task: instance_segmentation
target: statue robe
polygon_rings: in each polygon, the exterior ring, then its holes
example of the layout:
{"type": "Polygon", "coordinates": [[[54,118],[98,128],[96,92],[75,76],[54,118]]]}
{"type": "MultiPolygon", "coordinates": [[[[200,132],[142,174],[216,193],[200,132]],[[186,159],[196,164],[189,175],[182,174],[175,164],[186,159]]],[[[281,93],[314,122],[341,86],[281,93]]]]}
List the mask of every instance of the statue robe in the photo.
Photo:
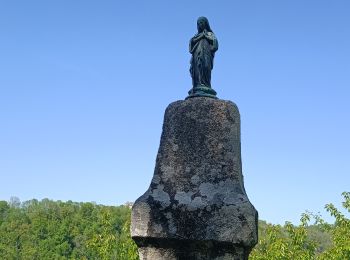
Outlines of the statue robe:
{"type": "Polygon", "coordinates": [[[206,87],[211,88],[211,71],[213,67],[213,61],[215,52],[218,48],[218,43],[216,38],[213,32],[206,32],[207,37],[200,40],[196,42],[196,38],[198,37],[198,34],[193,37],[190,41],[190,47],[189,45],[190,53],[192,54],[190,71],[192,79],[193,87],[194,89],[202,86],[206,87]]]}

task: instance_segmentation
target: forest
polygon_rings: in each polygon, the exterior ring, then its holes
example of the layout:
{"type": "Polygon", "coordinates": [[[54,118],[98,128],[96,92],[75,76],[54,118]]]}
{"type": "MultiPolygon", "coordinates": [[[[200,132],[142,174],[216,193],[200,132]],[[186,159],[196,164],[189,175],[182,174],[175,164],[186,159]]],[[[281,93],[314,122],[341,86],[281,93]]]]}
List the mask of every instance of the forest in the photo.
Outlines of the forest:
{"type": "MultiPolygon", "coordinates": [[[[0,201],[0,259],[12,260],[61,260],[65,259],[74,260],[134,260],[138,259],[137,248],[130,236],[130,224],[131,204],[119,206],[106,206],[88,202],[81,203],[69,201],[65,202],[46,199],[39,201],[34,199],[20,203],[18,198],[14,197],[7,201],[0,201]]],[[[325,222],[320,216],[310,213],[302,213],[299,225],[294,225],[287,221],[283,226],[270,224],[263,220],[259,220],[259,242],[250,255],[249,259],[256,260],[302,260],[306,259],[339,260],[350,259],[350,220],[347,216],[350,211],[350,192],[343,192],[343,209],[338,209],[331,203],[324,206],[329,214],[334,217],[334,223],[330,224],[325,222]]]]}

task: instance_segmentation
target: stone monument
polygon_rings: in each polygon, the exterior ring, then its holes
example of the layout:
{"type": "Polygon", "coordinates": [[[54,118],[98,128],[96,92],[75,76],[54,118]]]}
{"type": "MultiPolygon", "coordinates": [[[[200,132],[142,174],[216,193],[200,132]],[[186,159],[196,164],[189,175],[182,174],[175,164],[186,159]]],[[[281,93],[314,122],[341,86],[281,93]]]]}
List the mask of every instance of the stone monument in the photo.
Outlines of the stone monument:
{"type": "Polygon", "coordinates": [[[149,188],[133,205],[132,211],[131,234],[139,249],[140,260],[163,260],[235,259],[239,260],[247,259],[251,250],[257,242],[257,231],[258,213],[250,202],[246,194],[243,181],[241,157],[240,126],[240,115],[237,107],[233,102],[217,99],[216,93],[211,87],[211,71],[213,67],[214,54],[218,47],[218,42],[205,17],[200,17],[197,22],[198,33],[190,40],[190,51],[192,55],[190,71],[193,85],[186,100],[182,100],[171,103],[165,112],[162,134],[153,178],[149,188]]]}

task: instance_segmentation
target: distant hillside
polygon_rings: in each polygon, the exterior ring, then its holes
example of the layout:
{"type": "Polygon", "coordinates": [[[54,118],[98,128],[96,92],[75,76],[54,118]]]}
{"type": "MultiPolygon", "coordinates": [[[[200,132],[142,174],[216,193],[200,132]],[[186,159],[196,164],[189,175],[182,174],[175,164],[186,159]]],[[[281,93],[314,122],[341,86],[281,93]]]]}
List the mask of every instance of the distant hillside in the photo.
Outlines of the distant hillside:
{"type": "MultiPolygon", "coordinates": [[[[307,237],[307,241],[312,241],[316,243],[316,254],[319,254],[332,247],[332,238],[330,233],[326,231],[322,225],[311,225],[306,227],[307,237]]],[[[285,226],[277,225],[270,224],[263,220],[259,220],[259,228],[258,226],[259,234],[259,239],[262,240],[267,238],[271,233],[271,229],[277,230],[276,234],[277,233],[279,233],[281,238],[287,239],[289,236],[288,230],[285,226]]]]}
{"type": "MultiPolygon", "coordinates": [[[[332,204],[328,204],[324,206],[329,213],[336,220],[333,225],[326,223],[320,216],[307,213],[301,215],[300,223],[297,227],[288,222],[284,226],[268,224],[264,221],[259,221],[259,242],[250,255],[249,259],[256,260],[282,260],[286,259],[297,260],[311,260],[315,259],[324,260],[350,260],[350,219],[332,204]],[[315,223],[312,225],[309,223],[315,223]]],[[[350,192],[343,192],[344,200],[342,204],[345,210],[350,213],[350,192]]]]}
{"type": "Polygon", "coordinates": [[[129,231],[130,219],[130,206],[106,206],[89,203],[64,202],[45,199],[41,201],[35,200],[26,201],[20,204],[14,200],[10,203],[4,201],[0,201],[0,259],[10,260],[15,259],[61,260],[68,259],[138,259],[135,246],[130,237],[129,231]]]}
{"type": "MultiPolygon", "coordinates": [[[[34,199],[21,203],[16,198],[12,198],[10,202],[0,201],[0,259],[13,260],[47,260],[55,259],[60,260],[74,259],[91,260],[133,260],[138,259],[136,246],[130,237],[130,222],[131,204],[129,203],[124,206],[105,206],[92,203],[85,203],[54,201],[47,199],[40,201],[34,199]]],[[[303,213],[300,225],[294,226],[287,222],[284,226],[270,224],[263,220],[259,220],[259,243],[252,252],[250,258],[254,260],[289,259],[325,259],[350,259],[350,220],[331,204],[325,207],[336,219],[336,223],[331,226],[316,216],[316,225],[309,225],[312,216],[303,213]]],[[[350,193],[343,193],[345,200],[343,204],[346,209],[350,211],[350,193]]]]}

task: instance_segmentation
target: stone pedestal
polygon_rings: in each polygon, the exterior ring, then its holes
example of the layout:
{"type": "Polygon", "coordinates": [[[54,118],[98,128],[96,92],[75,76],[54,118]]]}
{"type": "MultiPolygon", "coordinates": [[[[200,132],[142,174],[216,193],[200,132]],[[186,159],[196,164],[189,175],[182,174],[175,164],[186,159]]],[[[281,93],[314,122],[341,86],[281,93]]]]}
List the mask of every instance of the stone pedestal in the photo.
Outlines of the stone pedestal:
{"type": "Polygon", "coordinates": [[[166,110],[164,119],[163,130],[153,178],[149,188],[133,205],[132,213],[131,234],[139,249],[140,260],[199,259],[247,259],[251,250],[257,242],[257,227],[258,213],[249,201],[244,188],[241,161],[240,126],[240,118],[237,106],[233,102],[203,97],[197,97],[171,103],[166,110]]]}

